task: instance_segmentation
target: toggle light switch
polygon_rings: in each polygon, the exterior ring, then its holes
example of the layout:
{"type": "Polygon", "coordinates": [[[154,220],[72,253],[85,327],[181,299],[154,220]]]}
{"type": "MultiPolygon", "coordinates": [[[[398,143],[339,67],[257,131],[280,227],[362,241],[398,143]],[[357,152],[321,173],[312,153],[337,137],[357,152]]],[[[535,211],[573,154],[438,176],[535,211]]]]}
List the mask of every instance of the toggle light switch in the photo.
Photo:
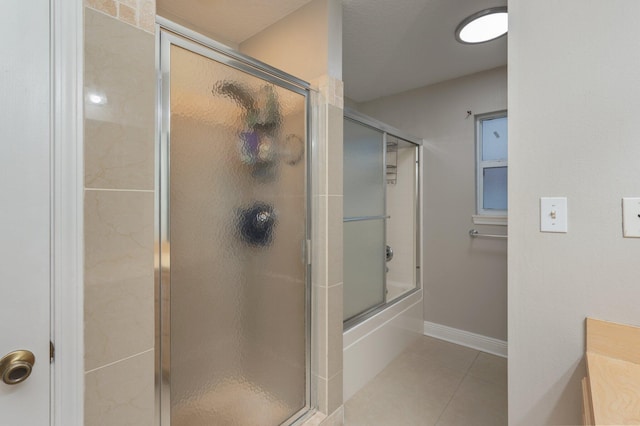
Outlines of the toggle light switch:
{"type": "Polygon", "coordinates": [[[623,236],[625,237],[640,238],[640,198],[622,198],[623,222],[623,236]]]}
{"type": "Polygon", "coordinates": [[[566,233],[568,229],[567,202],[567,197],[542,197],[540,200],[540,231],[543,232],[566,233]]]}

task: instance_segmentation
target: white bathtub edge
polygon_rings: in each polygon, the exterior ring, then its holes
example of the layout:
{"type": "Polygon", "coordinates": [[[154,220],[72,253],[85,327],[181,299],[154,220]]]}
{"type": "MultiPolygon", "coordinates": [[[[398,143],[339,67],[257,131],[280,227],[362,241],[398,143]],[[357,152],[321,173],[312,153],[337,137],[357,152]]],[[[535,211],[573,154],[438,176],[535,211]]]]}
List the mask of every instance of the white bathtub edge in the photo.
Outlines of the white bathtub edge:
{"type": "Polygon", "coordinates": [[[393,305],[347,331],[343,335],[343,400],[346,401],[378,374],[398,355],[414,342],[423,332],[422,303],[422,289],[393,305]]]}

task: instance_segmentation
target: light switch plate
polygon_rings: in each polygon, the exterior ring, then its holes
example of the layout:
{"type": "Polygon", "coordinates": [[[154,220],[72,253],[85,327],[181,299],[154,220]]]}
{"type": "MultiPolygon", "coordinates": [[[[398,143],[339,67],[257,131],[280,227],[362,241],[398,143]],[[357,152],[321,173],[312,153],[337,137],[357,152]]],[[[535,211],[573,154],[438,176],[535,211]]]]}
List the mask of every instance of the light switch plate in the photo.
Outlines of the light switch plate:
{"type": "Polygon", "coordinates": [[[568,232],[567,197],[542,197],[540,200],[540,232],[564,233],[568,232]]]}
{"type": "Polygon", "coordinates": [[[640,238],[640,198],[622,198],[623,224],[623,237],[640,238]]]}

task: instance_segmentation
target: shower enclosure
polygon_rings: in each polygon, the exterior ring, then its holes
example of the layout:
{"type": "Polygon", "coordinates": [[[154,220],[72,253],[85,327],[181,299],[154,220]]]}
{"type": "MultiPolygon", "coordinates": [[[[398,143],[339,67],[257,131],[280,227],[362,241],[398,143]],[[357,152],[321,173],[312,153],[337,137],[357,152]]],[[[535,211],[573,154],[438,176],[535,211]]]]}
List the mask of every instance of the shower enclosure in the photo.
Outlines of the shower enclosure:
{"type": "Polygon", "coordinates": [[[309,239],[307,131],[308,87],[305,83],[185,30],[182,36],[163,28],[160,33],[161,123],[158,159],[158,220],[157,297],[159,306],[157,354],[158,410],[162,426],[258,425],[265,426],[294,423],[310,409],[309,267],[305,251],[309,239]]]}
{"type": "Polygon", "coordinates": [[[346,330],[373,315],[419,288],[419,224],[419,152],[420,140],[404,135],[400,131],[354,111],[346,111],[344,122],[344,283],[344,324],[346,330]]]}

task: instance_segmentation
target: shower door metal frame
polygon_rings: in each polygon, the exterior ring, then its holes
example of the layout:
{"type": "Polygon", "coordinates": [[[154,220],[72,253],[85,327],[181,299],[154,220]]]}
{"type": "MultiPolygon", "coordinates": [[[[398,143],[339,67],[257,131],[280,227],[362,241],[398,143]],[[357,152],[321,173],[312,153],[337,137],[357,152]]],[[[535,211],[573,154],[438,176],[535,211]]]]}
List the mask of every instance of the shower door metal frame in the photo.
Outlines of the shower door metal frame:
{"type": "MultiPolygon", "coordinates": [[[[415,193],[414,197],[416,214],[415,223],[415,259],[416,263],[415,272],[415,287],[390,302],[387,299],[387,278],[385,273],[383,277],[385,293],[383,303],[366,310],[354,316],[343,322],[343,330],[346,331],[379,313],[383,310],[403,300],[418,291],[422,288],[421,271],[422,225],[421,214],[422,198],[421,194],[422,158],[423,140],[407,134],[387,124],[349,108],[344,108],[344,118],[379,131],[383,133],[383,157],[382,166],[384,170],[384,230],[386,242],[387,214],[386,163],[387,134],[416,146],[415,164],[415,193]]],[[[383,266],[387,260],[382,258],[383,266]]]]}
{"type": "Polygon", "coordinates": [[[305,240],[302,245],[302,257],[305,264],[305,360],[306,364],[305,391],[305,406],[281,425],[285,426],[297,424],[313,414],[316,388],[311,369],[312,358],[311,311],[311,187],[312,120],[311,105],[311,91],[309,83],[234,50],[187,28],[161,17],[156,17],[156,47],[157,101],[155,165],[155,202],[154,248],[155,296],[156,300],[155,313],[156,332],[155,351],[155,424],[159,426],[171,426],[171,383],[170,354],[171,350],[170,317],[170,224],[169,220],[170,192],[170,159],[169,155],[170,139],[170,46],[175,45],[304,96],[306,109],[305,122],[305,240]],[[169,364],[168,371],[163,371],[163,361],[169,364]],[[162,312],[166,307],[167,314],[163,319],[162,312]]]}

